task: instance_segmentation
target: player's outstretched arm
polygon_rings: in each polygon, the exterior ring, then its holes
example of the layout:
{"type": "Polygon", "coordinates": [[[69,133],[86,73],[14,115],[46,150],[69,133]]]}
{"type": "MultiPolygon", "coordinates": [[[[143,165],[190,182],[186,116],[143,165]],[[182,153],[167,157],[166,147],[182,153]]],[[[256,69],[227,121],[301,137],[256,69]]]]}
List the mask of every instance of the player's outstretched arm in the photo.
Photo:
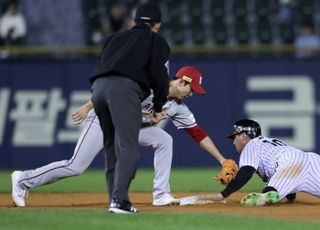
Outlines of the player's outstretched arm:
{"type": "Polygon", "coordinates": [[[201,147],[214,157],[219,161],[221,165],[221,169],[218,175],[213,177],[213,179],[220,181],[223,185],[227,185],[228,184],[235,179],[236,176],[238,172],[238,167],[236,163],[233,159],[225,159],[221,154],[209,136],[208,136],[199,143],[201,147]]]}
{"type": "Polygon", "coordinates": [[[72,114],[72,118],[73,122],[77,125],[81,124],[85,119],[87,116],[88,112],[92,109],[93,109],[93,103],[90,101],[88,101],[88,102],[80,107],[72,114]]]}
{"type": "Polygon", "coordinates": [[[209,136],[207,136],[199,143],[200,147],[210,154],[212,156],[222,165],[222,164],[225,159],[220,152],[209,136]]]}
{"type": "Polygon", "coordinates": [[[235,180],[231,181],[225,188],[225,189],[220,192],[224,198],[228,197],[228,196],[237,191],[245,185],[252,177],[256,170],[256,169],[251,166],[244,166],[240,168],[235,178],[235,180]]]}
{"type": "Polygon", "coordinates": [[[203,129],[197,125],[191,128],[187,128],[186,130],[191,137],[196,141],[197,141],[201,148],[205,150],[221,164],[222,168],[220,172],[217,176],[214,177],[214,179],[219,181],[223,184],[226,185],[233,181],[238,171],[238,167],[234,160],[230,159],[225,159],[225,158],[220,152],[211,139],[203,129]]]}
{"type": "Polygon", "coordinates": [[[225,159],[220,152],[206,132],[198,125],[196,125],[190,128],[185,128],[186,132],[200,145],[200,147],[210,154],[213,157],[222,165],[222,164],[225,159]]]}

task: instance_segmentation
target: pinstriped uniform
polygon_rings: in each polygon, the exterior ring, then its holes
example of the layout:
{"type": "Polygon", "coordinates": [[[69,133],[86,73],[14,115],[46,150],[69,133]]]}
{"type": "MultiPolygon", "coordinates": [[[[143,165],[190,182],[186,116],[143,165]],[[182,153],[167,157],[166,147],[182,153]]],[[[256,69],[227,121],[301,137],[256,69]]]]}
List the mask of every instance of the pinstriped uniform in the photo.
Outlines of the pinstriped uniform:
{"type": "Polygon", "coordinates": [[[320,197],[320,171],[319,167],[320,163],[320,157],[318,154],[310,152],[304,152],[301,150],[285,144],[285,143],[277,139],[260,136],[251,140],[244,148],[241,153],[239,163],[239,167],[247,166],[251,166],[255,168],[258,175],[267,183],[266,186],[270,186],[276,188],[279,193],[281,199],[285,197],[286,195],[297,192],[305,192],[320,197]]]}

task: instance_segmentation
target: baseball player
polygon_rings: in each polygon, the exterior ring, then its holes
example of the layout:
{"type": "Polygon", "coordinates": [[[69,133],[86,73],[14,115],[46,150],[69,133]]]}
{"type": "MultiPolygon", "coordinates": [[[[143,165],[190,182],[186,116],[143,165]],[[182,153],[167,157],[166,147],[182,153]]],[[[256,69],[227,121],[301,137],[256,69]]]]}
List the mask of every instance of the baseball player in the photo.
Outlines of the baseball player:
{"type": "Polygon", "coordinates": [[[278,139],[265,137],[261,135],[261,129],[258,123],[249,119],[238,120],[234,125],[233,130],[227,137],[232,139],[237,152],[240,153],[239,166],[239,171],[235,179],[221,192],[210,195],[210,199],[215,200],[221,200],[227,197],[231,194],[239,189],[247,183],[255,172],[259,175],[266,185],[261,193],[251,193],[242,198],[241,203],[244,206],[260,206],[273,203],[286,202],[293,202],[297,192],[305,192],[320,197],[320,170],[318,166],[320,165],[320,156],[312,152],[305,152],[289,145],[278,139]]]}
{"type": "MultiPolygon", "coordinates": [[[[85,171],[103,147],[103,138],[98,119],[92,107],[92,103],[90,102],[81,107],[80,110],[73,114],[73,120],[77,123],[81,123],[84,119],[84,127],[76,146],[72,157],[68,160],[58,161],[33,170],[21,171],[14,171],[12,174],[12,197],[15,205],[21,207],[25,206],[25,198],[29,189],[54,182],[61,179],[78,175],[85,171]]],[[[211,139],[201,127],[197,123],[192,113],[187,106],[181,100],[192,96],[194,92],[201,95],[205,94],[205,90],[201,87],[201,73],[197,68],[190,66],[186,66],[181,68],[176,74],[176,78],[170,82],[168,100],[163,107],[165,114],[173,123],[179,129],[186,130],[189,135],[206,151],[222,164],[225,160],[211,139]]],[[[158,206],[168,205],[180,202],[170,194],[170,187],[169,180],[171,168],[173,142],[171,136],[158,126],[150,126],[150,121],[153,111],[152,95],[142,102],[143,123],[145,127],[140,129],[139,138],[139,142],[140,146],[150,146],[154,148],[154,170],[155,170],[153,182],[153,205],[158,206]]]]}

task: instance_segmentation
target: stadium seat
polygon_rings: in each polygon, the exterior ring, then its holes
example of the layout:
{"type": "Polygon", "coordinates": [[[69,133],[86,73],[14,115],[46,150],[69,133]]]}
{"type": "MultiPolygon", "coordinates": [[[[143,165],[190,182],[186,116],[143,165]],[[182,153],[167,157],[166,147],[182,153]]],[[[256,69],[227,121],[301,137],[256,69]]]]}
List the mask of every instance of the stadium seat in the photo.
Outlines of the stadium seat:
{"type": "Polygon", "coordinates": [[[247,16],[247,0],[236,0],[235,2],[234,0],[233,10],[235,19],[238,20],[244,20],[247,16]]]}
{"type": "Polygon", "coordinates": [[[294,40],[295,40],[295,36],[294,25],[292,24],[283,24],[279,26],[280,31],[280,35],[282,42],[282,43],[287,44],[293,44],[294,40]]]}
{"type": "Polygon", "coordinates": [[[125,3],[130,11],[139,4],[139,0],[126,0],[125,3]]]}
{"type": "MultiPolygon", "coordinates": [[[[107,9],[110,9],[112,5],[113,5],[119,1],[115,0],[107,0],[109,1],[104,1],[104,3],[107,9]]],[[[83,1],[86,2],[92,2],[97,1],[95,0],[93,1],[83,1]]]]}
{"type": "Polygon", "coordinates": [[[213,0],[215,1],[211,1],[211,5],[210,9],[211,15],[212,16],[214,20],[218,20],[224,17],[225,17],[225,0],[213,0]]]}
{"type": "Polygon", "coordinates": [[[197,27],[192,29],[192,37],[193,43],[199,45],[203,45],[206,41],[206,35],[204,30],[204,26],[202,24],[198,26],[197,27]]]}
{"type": "Polygon", "coordinates": [[[86,38],[87,44],[91,44],[92,43],[91,36],[93,31],[102,27],[101,22],[100,16],[98,13],[98,2],[97,0],[93,0],[91,1],[83,1],[82,3],[84,12],[83,12],[85,24],[87,28],[86,29],[86,38]]]}
{"type": "Polygon", "coordinates": [[[250,34],[248,25],[246,21],[238,21],[236,22],[235,23],[235,37],[238,44],[248,44],[250,39],[250,34]]]}
{"type": "Polygon", "coordinates": [[[267,19],[269,15],[269,0],[258,0],[260,1],[255,1],[255,12],[257,19],[258,20],[262,19],[263,20],[267,19]]]}
{"type": "Polygon", "coordinates": [[[180,14],[181,10],[181,4],[177,1],[169,0],[168,2],[167,0],[167,5],[168,13],[167,11],[169,19],[170,20],[174,20],[180,18],[181,12],[180,14]]]}
{"type": "Polygon", "coordinates": [[[213,34],[213,38],[216,44],[218,44],[222,45],[227,43],[228,39],[228,34],[225,22],[223,21],[225,20],[215,20],[213,23],[213,29],[212,27],[213,34]]]}
{"type": "Polygon", "coordinates": [[[179,21],[181,20],[180,15],[180,10],[175,8],[176,9],[172,9],[168,11],[168,21],[172,22],[173,24],[175,21],[179,21]]]}
{"type": "Polygon", "coordinates": [[[171,23],[170,28],[171,40],[172,40],[174,44],[178,45],[182,45],[185,41],[185,31],[182,25],[179,21],[174,21],[176,22],[171,23]]]}
{"type": "Polygon", "coordinates": [[[257,37],[259,41],[259,43],[264,44],[271,44],[273,39],[273,36],[270,23],[267,21],[259,20],[259,22],[257,24],[257,37]]]}
{"type": "Polygon", "coordinates": [[[314,4],[313,0],[302,0],[304,1],[300,1],[298,7],[298,21],[313,21],[314,15],[314,4]]]}
{"type": "Polygon", "coordinates": [[[304,1],[300,1],[299,9],[301,9],[301,11],[304,16],[308,16],[313,14],[313,8],[314,10],[313,3],[314,5],[313,0],[302,0],[304,1]]]}
{"type": "MultiPolygon", "coordinates": [[[[251,31],[254,39],[257,39],[259,44],[271,44],[279,38],[283,44],[290,44],[294,42],[297,25],[304,21],[311,21],[315,23],[316,28],[319,28],[319,18],[320,14],[316,10],[320,7],[320,3],[316,0],[295,0],[297,4],[293,5],[294,17],[289,21],[280,21],[277,17],[277,10],[280,5],[280,0],[234,0],[230,1],[224,0],[201,0],[197,1],[193,0],[154,0],[153,2],[161,6],[163,14],[163,24],[161,32],[168,36],[169,41],[176,45],[193,44],[206,44],[207,41],[213,41],[214,44],[226,44],[230,41],[235,41],[239,44],[247,44],[251,42],[251,31]],[[212,32],[212,38],[207,39],[207,26],[211,26],[212,32]],[[204,7],[211,7],[207,9],[204,7]]],[[[101,0],[83,0],[87,27],[92,30],[95,26],[101,22],[101,16],[97,10],[97,5],[101,4],[101,0]]],[[[123,1],[127,6],[128,10],[145,0],[127,0],[123,1]]],[[[119,0],[103,0],[106,6],[118,1],[119,0]]]]}

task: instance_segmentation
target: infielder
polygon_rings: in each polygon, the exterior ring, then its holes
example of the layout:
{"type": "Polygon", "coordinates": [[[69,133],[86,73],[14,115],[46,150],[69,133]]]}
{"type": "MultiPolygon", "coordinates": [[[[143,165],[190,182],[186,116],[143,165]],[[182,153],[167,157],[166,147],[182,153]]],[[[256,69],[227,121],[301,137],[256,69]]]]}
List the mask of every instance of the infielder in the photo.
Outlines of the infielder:
{"type": "Polygon", "coordinates": [[[222,200],[242,187],[248,182],[255,172],[259,175],[266,184],[265,188],[263,189],[262,193],[251,193],[242,198],[241,203],[244,206],[260,206],[273,203],[286,202],[293,202],[296,192],[305,192],[320,197],[320,156],[312,152],[305,152],[289,145],[278,139],[265,137],[261,135],[261,129],[259,124],[252,120],[244,119],[237,121],[234,125],[233,130],[228,136],[233,142],[238,153],[240,153],[239,166],[239,171],[234,181],[228,184],[226,188],[222,191],[206,197],[211,200],[222,200]]]}
{"type": "MultiPolygon", "coordinates": [[[[87,103],[77,112],[73,116],[73,120],[77,123],[81,123],[84,119],[84,127],[76,146],[72,157],[68,160],[58,161],[33,170],[21,171],[14,171],[12,174],[12,197],[15,205],[21,207],[25,206],[25,198],[29,189],[54,182],[67,177],[76,176],[80,174],[87,169],[95,157],[103,149],[103,138],[98,118],[96,116],[91,103],[87,103]]],[[[194,92],[201,95],[205,94],[205,90],[201,87],[201,73],[197,68],[190,66],[180,68],[176,74],[176,78],[170,82],[168,100],[163,107],[166,115],[178,129],[186,130],[189,135],[206,151],[222,164],[225,160],[211,139],[201,127],[197,124],[193,114],[185,104],[181,100],[192,96],[194,92]]],[[[171,168],[173,142],[171,136],[158,126],[148,126],[141,129],[139,135],[139,142],[140,146],[152,146],[154,149],[154,170],[155,170],[153,182],[153,205],[160,206],[180,202],[170,194],[170,187],[169,180],[171,168]]],[[[142,102],[143,119],[144,125],[148,124],[153,113],[152,95],[142,102]]]]}

